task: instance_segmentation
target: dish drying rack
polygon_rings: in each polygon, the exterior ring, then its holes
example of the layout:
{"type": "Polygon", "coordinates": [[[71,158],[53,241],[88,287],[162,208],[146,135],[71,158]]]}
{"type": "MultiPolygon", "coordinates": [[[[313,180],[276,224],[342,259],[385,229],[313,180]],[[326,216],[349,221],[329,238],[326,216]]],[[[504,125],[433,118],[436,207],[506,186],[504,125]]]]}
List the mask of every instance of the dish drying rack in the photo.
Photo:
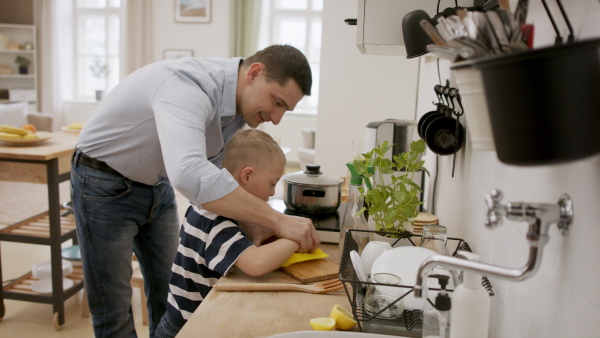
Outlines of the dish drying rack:
{"type": "MultiPolygon", "coordinates": [[[[365,289],[363,286],[376,283],[359,281],[350,257],[350,251],[359,249],[354,233],[369,233],[368,236],[372,238],[372,234],[382,235],[398,233],[381,232],[366,230],[348,230],[345,235],[341,260],[339,278],[343,283],[346,294],[351,305],[354,318],[357,322],[361,331],[385,334],[401,334],[405,336],[421,337],[422,329],[422,319],[420,310],[405,310],[399,318],[393,319],[381,319],[376,316],[387,310],[387,307],[372,315],[363,310],[363,301],[365,289]]],[[[473,252],[466,241],[459,238],[447,237],[447,248],[455,247],[451,256],[466,259],[457,252],[460,251],[473,252]]],[[[409,246],[417,246],[413,240],[415,237],[420,239],[421,235],[407,233],[402,235],[391,243],[392,247],[409,246]]],[[[391,306],[413,292],[415,286],[403,285],[389,285],[395,287],[400,287],[410,290],[397,299],[391,306]]],[[[482,284],[491,296],[495,295],[493,288],[487,277],[483,276],[482,284]]],[[[427,301],[433,307],[433,301],[427,297],[427,301]]],[[[429,288],[429,290],[440,291],[440,288],[429,288]]],[[[448,293],[452,293],[453,289],[447,289],[448,293]]]]}

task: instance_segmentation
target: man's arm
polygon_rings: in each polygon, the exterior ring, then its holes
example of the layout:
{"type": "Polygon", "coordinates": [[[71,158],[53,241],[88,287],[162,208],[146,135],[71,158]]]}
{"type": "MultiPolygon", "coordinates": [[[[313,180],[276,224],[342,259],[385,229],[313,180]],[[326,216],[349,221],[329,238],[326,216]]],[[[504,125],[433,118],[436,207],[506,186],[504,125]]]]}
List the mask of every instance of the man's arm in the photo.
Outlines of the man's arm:
{"type": "Polygon", "coordinates": [[[219,199],[202,204],[202,208],[214,213],[230,218],[249,223],[258,224],[272,230],[277,237],[290,239],[296,242],[300,245],[299,252],[306,252],[314,250],[319,246],[320,242],[318,235],[310,219],[301,217],[286,215],[276,211],[265,202],[254,196],[239,186],[231,193],[219,199]]]}
{"type": "Polygon", "coordinates": [[[234,265],[245,273],[251,276],[261,276],[275,270],[281,266],[299,247],[298,243],[284,238],[283,238],[259,247],[253,246],[250,247],[242,253],[234,265]]]}

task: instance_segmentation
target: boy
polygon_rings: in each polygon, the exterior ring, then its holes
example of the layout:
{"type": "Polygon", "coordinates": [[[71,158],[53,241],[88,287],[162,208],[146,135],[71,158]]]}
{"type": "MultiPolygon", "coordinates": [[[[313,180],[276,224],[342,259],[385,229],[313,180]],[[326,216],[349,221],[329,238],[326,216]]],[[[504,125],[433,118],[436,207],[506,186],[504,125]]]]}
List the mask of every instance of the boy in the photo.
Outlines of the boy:
{"type": "MultiPolygon", "coordinates": [[[[180,233],[180,243],[171,274],[167,310],[155,332],[155,338],[174,337],[197,308],[220,277],[226,275],[233,265],[248,275],[259,276],[266,274],[280,267],[299,247],[298,243],[287,239],[279,239],[259,247],[255,246],[238,225],[237,221],[223,217],[192,205],[188,208],[180,233]]],[[[223,167],[229,171],[242,188],[265,201],[274,195],[276,185],[283,173],[286,159],[278,144],[266,133],[255,129],[247,129],[237,132],[225,148],[223,167]]]]}

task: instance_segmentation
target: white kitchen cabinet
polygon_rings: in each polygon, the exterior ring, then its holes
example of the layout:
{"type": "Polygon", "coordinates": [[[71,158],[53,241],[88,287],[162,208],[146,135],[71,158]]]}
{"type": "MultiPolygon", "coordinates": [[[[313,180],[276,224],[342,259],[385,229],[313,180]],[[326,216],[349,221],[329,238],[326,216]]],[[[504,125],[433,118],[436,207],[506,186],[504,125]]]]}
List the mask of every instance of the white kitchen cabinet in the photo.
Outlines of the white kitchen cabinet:
{"type": "Polygon", "coordinates": [[[38,112],[38,103],[37,74],[38,70],[37,61],[37,51],[36,28],[34,25],[11,24],[4,24],[0,23],[0,90],[8,90],[14,97],[3,98],[0,102],[23,101],[29,102],[29,112],[38,112]],[[15,61],[18,55],[30,60],[31,64],[29,65],[27,74],[19,74],[19,66],[15,61]],[[10,68],[10,75],[2,70],[10,68]]]}

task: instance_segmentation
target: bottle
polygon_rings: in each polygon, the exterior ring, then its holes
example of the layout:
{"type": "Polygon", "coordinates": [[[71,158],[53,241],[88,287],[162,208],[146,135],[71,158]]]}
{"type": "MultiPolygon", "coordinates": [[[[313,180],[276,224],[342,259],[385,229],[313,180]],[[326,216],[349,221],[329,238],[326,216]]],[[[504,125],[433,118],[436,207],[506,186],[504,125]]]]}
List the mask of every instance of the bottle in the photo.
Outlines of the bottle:
{"type": "MultiPolygon", "coordinates": [[[[450,333],[451,337],[470,338],[475,338],[488,337],[489,325],[490,303],[490,297],[487,291],[482,285],[482,275],[465,270],[462,284],[455,288],[452,298],[452,312],[450,333]]],[[[464,256],[469,260],[478,262],[480,259],[479,255],[464,251],[458,251],[459,254],[464,256]]]]}
{"type": "MultiPolygon", "coordinates": [[[[367,223],[363,213],[358,213],[363,207],[364,201],[359,190],[363,183],[363,177],[356,172],[352,163],[348,162],[346,165],[350,169],[351,175],[348,197],[347,203],[343,216],[342,214],[340,229],[340,255],[342,255],[346,233],[349,229],[358,230],[368,230],[367,223]]],[[[353,239],[357,242],[358,246],[357,252],[361,254],[369,239],[368,234],[369,233],[353,232],[353,239]]]]}
{"type": "MultiPolygon", "coordinates": [[[[446,287],[450,276],[442,275],[431,275],[430,278],[437,278],[441,287],[441,290],[436,297],[434,307],[423,311],[423,328],[422,337],[427,338],[446,338],[450,337],[450,319],[451,299],[446,291],[446,287]]],[[[425,302],[425,306],[427,306],[429,302],[425,302]]]]}

